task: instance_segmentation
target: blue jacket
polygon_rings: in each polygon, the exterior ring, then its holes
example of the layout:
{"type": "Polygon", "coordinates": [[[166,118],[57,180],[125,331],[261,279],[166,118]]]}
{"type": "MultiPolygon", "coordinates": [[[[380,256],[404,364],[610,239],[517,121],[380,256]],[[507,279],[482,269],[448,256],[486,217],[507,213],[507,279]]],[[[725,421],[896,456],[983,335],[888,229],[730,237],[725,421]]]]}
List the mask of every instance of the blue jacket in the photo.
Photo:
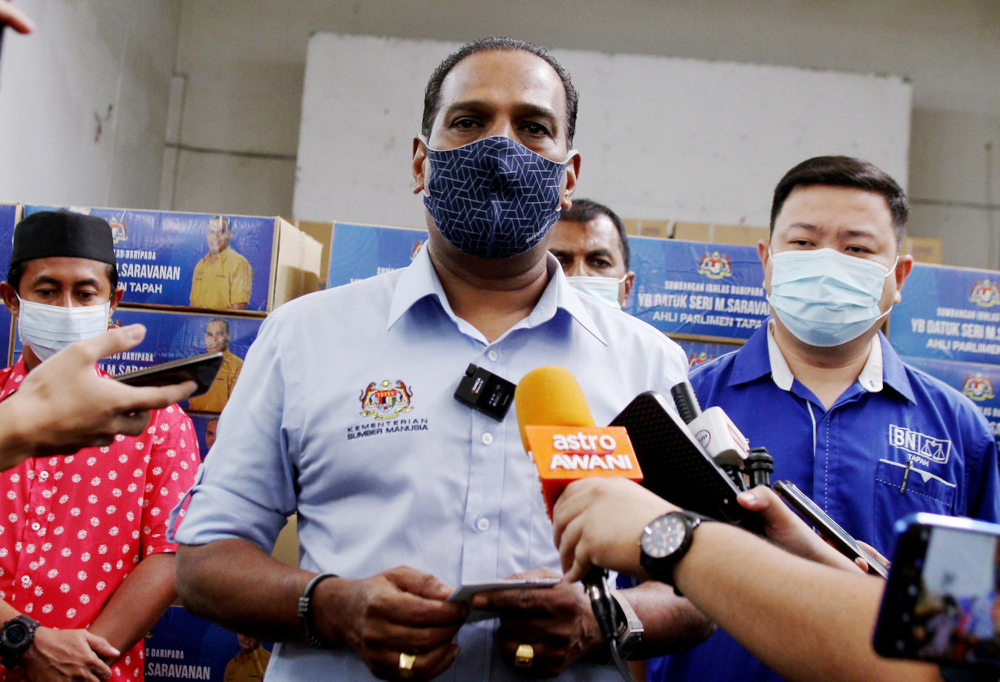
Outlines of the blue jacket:
{"type": "MultiPolygon", "coordinates": [[[[894,549],[893,522],[916,511],[972,517],[993,522],[1000,520],[1000,481],[995,440],[988,422],[969,399],[936,379],[904,364],[883,335],[878,336],[883,358],[883,389],[872,393],[856,381],[829,410],[797,379],[786,392],[772,380],[765,324],[739,351],[718,358],[695,369],[690,378],[702,407],[721,406],[754,447],[765,446],[776,462],[772,480],[791,480],[855,538],[868,542],[890,559],[894,549]]],[[[719,631],[700,647],[649,663],[649,680],[733,681],[781,680],[724,632],[719,631]]]]}

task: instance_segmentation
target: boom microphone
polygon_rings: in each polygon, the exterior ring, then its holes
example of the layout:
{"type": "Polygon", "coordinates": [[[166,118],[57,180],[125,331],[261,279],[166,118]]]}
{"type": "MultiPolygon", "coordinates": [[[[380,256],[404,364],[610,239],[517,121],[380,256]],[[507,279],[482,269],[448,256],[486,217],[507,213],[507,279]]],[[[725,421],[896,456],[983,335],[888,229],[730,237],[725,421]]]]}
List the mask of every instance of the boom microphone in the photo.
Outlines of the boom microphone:
{"type": "MultiPolygon", "coordinates": [[[[642,474],[625,430],[621,427],[596,427],[582,390],[572,373],[561,367],[547,366],[533,370],[525,375],[515,389],[515,407],[524,446],[538,468],[543,493],[550,518],[556,499],[570,482],[590,477],[624,477],[634,481],[642,480],[642,474]]],[[[583,582],[599,626],[623,677],[631,679],[617,652],[614,613],[607,581],[607,570],[594,566],[584,578],[583,582]]]]}

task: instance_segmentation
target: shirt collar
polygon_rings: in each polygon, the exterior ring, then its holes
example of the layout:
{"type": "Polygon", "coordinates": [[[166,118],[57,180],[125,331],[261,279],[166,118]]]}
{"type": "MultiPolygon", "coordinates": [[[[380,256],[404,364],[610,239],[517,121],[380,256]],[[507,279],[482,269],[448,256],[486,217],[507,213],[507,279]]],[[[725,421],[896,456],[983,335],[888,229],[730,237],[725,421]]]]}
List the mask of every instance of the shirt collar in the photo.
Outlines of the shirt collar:
{"type": "MultiPolygon", "coordinates": [[[[387,325],[389,329],[411,308],[419,301],[429,296],[436,297],[441,306],[463,332],[470,333],[471,325],[457,317],[452,310],[429,256],[427,243],[418,252],[413,261],[401,274],[393,293],[387,325]]],[[[552,319],[561,308],[598,340],[607,345],[592,316],[568,282],[557,259],[546,252],[546,265],[549,281],[541,297],[528,317],[517,323],[512,329],[536,327],[552,319]]],[[[473,335],[481,337],[477,330],[473,335]]]]}
{"type": "MultiPolygon", "coordinates": [[[[872,338],[869,354],[865,364],[857,379],[861,386],[868,392],[880,392],[883,388],[883,357],[881,345],[877,336],[872,338]]],[[[783,390],[789,391],[794,381],[794,377],[774,338],[773,329],[773,320],[769,320],[767,330],[767,337],[768,351],[772,378],[777,386],[783,390]]]]}
{"type": "MultiPolygon", "coordinates": [[[[910,401],[914,402],[913,394],[902,363],[880,331],[872,340],[869,354],[865,364],[857,379],[858,383],[868,392],[874,393],[881,392],[886,383],[910,401]]],[[[781,390],[790,391],[794,377],[773,336],[773,320],[769,320],[767,328],[767,348],[772,379],[781,390]]]]}

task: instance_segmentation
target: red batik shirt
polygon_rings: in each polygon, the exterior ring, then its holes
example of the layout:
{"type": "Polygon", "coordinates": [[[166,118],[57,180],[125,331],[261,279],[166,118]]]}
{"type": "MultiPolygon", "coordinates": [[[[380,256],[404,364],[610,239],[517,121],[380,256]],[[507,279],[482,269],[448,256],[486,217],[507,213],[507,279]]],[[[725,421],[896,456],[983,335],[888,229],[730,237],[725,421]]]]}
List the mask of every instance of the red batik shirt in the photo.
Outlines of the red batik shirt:
{"type": "MultiPolygon", "coordinates": [[[[177,405],[154,411],[146,431],[136,438],[118,434],[111,446],[84,449],[70,456],[31,458],[0,475],[0,598],[49,627],[65,629],[88,628],[121,583],[144,556],[176,550],[176,544],[166,541],[169,512],[193,484],[200,458],[197,437],[190,419],[177,405]]],[[[143,681],[144,645],[142,639],[112,665],[112,681],[143,681]]],[[[15,391],[26,375],[23,357],[13,366],[0,371],[0,401],[15,391]]]]}

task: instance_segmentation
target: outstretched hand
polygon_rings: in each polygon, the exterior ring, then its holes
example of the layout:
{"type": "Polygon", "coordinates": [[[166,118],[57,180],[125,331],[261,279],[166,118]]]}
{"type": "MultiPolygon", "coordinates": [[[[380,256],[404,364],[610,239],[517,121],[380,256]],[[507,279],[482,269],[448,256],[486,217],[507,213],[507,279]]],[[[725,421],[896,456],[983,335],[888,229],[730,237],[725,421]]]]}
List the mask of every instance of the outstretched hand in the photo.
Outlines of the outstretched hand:
{"type": "Polygon", "coordinates": [[[139,434],[148,426],[151,410],[165,407],[185,398],[196,389],[194,381],[163,387],[132,387],[98,374],[94,366],[100,358],[131,349],[144,339],[146,329],[140,324],[110,330],[94,338],[74,343],[39,365],[27,375],[15,394],[0,405],[4,418],[0,420],[1,470],[16,465],[28,457],[73,453],[82,448],[108,445],[118,433],[134,436],[139,434]]]}

